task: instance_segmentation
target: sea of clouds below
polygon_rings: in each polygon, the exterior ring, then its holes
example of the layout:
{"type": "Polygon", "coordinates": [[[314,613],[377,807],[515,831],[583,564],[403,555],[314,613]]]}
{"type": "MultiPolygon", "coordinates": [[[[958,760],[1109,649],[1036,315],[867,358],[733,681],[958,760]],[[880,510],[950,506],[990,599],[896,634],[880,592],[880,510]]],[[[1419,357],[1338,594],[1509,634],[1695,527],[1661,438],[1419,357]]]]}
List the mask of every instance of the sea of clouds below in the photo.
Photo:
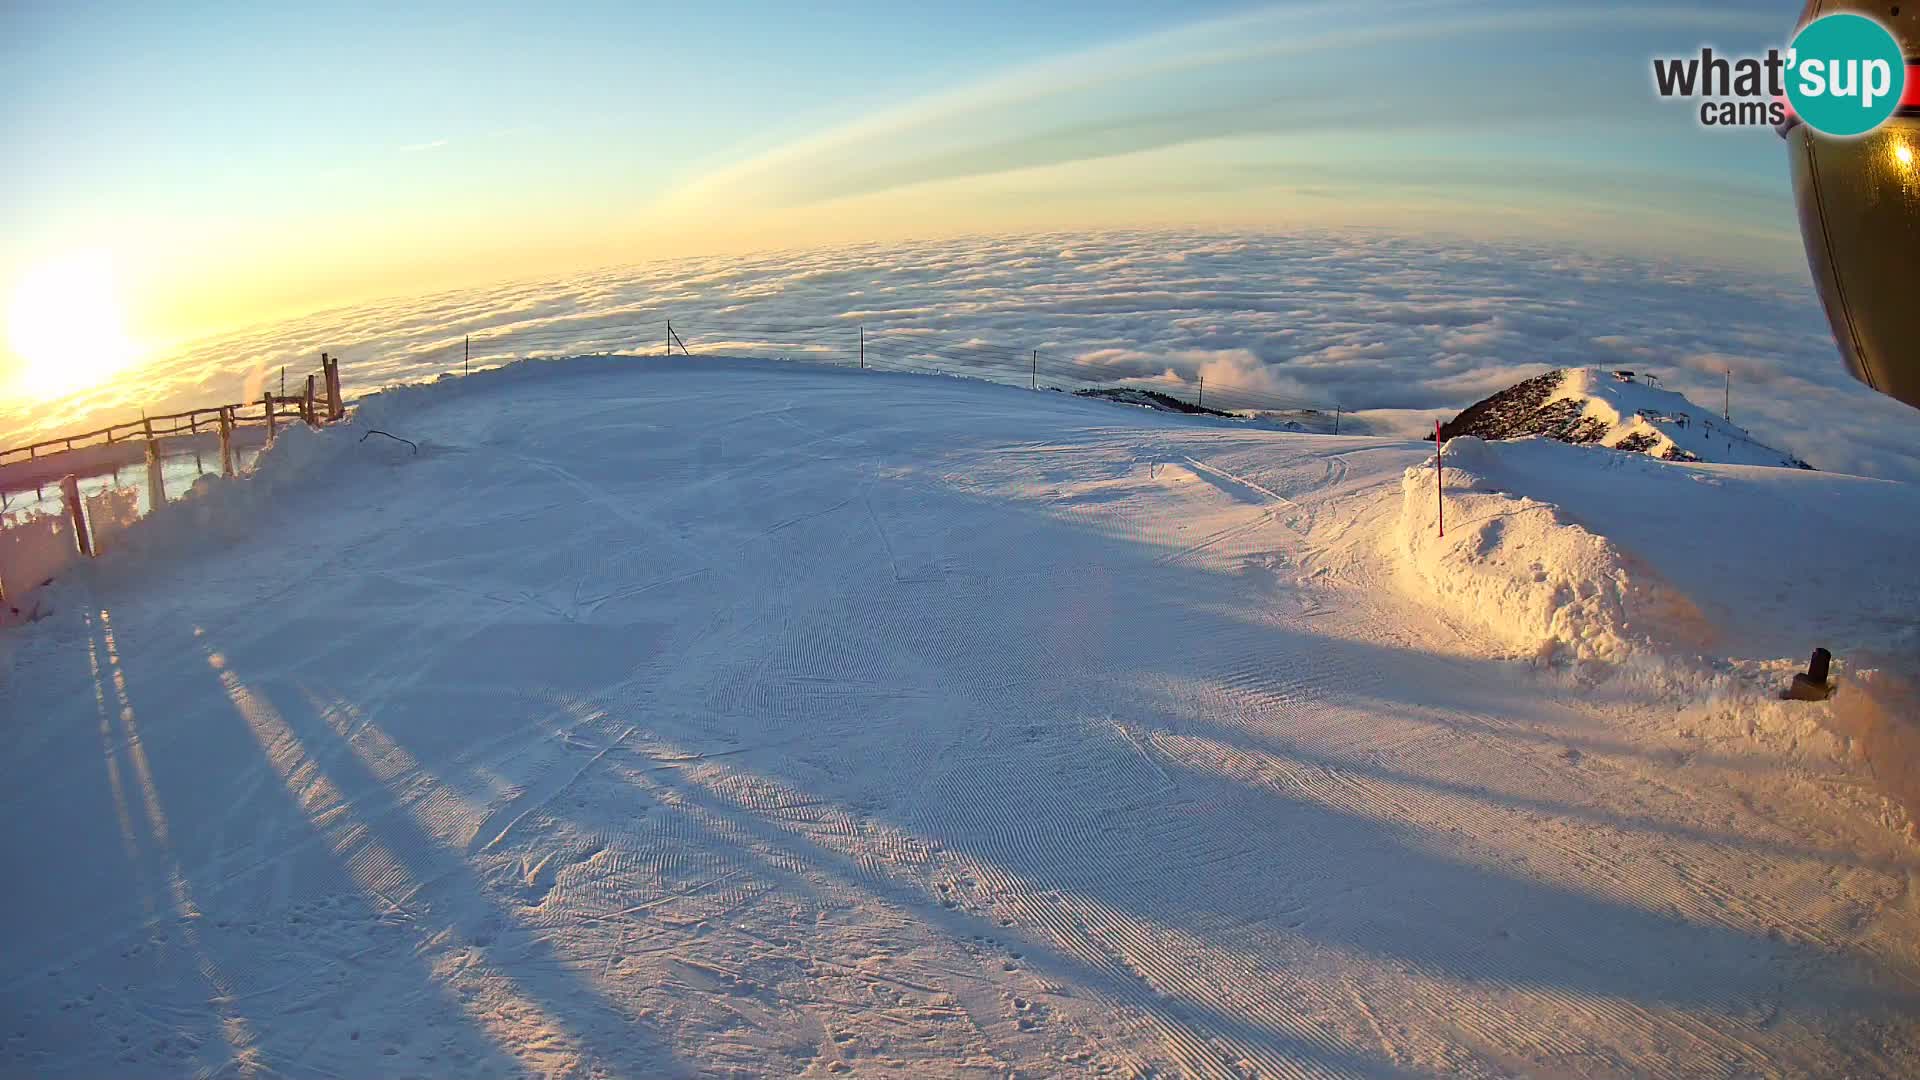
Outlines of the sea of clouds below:
{"type": "MultiPolygon", "coordinates": [[[[1242,387],[1273,399],[1352,411],[1362,431],[1411,436],[1473,401],[1551,366],[1588,365],[1649,371],[1711,412],[1720,407],[1726,371],[1733,371],[1734,421],[1823,469],[1907,481],[1920,480],[1920,412],[1870,392],[1845,374],[1802,267],[1764,274],[1543,246],[1420,238],[1379,232],[1213,233],[1155,231],[981,238],[688,259],[358,305],[224,336],[147,365],[138,384],[125,380],[0,421],[0,445],[165,408],[258,398],[285,364],[298,386],[323,349],[340,356],[351,389],[430,378],[459,367],[464,336],[483,366],[528,354],[658,351],[668,317],[695,352],[806,356],[851,363],[860,324],[874,359],[980,342],[1099,366],[1113,379],[1183,384],[1203,374],[1211,388],[1242,387]]],[[[927,360],[950,372],[966,364],[927,360]]]]}

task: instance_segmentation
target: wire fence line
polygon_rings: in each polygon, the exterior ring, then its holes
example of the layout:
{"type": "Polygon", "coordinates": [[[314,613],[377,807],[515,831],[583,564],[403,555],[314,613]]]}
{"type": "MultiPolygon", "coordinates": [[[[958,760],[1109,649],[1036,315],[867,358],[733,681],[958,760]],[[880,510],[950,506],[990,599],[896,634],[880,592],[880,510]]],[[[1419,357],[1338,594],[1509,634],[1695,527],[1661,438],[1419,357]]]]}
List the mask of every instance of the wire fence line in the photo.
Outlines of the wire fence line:
{"type": "Polygon", "coordinates": [[[322,372],[304,377],[305,396],[264,394],[262,402],[225,404],[135,420],[0,450],[0,464],[8,467],[0,489],[36,490],[72,469],[91,476],[124,463],[110,459],[115,442],[136,441],[146,446],[220,426],[267,425],[298,413],[312,423],[316,392],[332,398],[328,419],[338,418],[340,360],[369,377],[354,380],[362,393],[388,385],[489,368],[521,360],[587,355],[739,356],[913,373],[955,375],[1032,388],[1078,393],[1125,389],[1154,394],[1159,404],[1223,414],[1331,415],[1337,432],[1340,408],[1283,394],[1219,373],[1179,373],[1173,365],[1130,356],[1120,363],[1105,363],[1067,354],[1059,345],[1037,348],[985,340],[981,336],[893,323],[870,331],[863,323],[839,315],[818,321],[708,318],[676,321],[628,310],[522,328],[508,327],[415,348],[352,348],[334,357],[322,353],[322,372]]]}
{"type": "Polygon", "coordinates": [[[1118,365],[1063,354],[1060,347],[1036,348],[894,323],[870,333],[864,325],[841,317],[822,322],[732,321],[642,321],[629,313],[525,329],[510,328],[412,349],[351,349],[340,357],[322,353],[322,370],[304,378],[300,393],[264,393],[260,402],[223,404],[135,420],[0,451],[0,604],[31,591],[78,557],[91,557],[114,545],[118,532],[204,473],[202,431],[217,433],[220,471],[231,476],[245,468],[244,450],[230,441],[243,428],[272,430],[281,419],[315,426],[344,417],[339,362],[372,375],[356,383],[365,388],[500,367],[515,361],[595,355],[744,357],[918,374],[941,374],[1069,393],[1129,390],[1155,394],[1154,404],[1226,415],[1331,414],[1337,433],[1339,411],[1229,378],[1179,374],[1172,366],[1133,357],[1118,365]],[[123,483],[121,473],[144,455],[146,483],[123,483]]]}
{"type": "Polygon", "coordinates": [[[21,465],[42,460],[55,463],[68,453],[124,442],[153,443],[160,439],[201,434],[202,429],[224,431],[243,425],[274,427],[279,420],[302,419],[310,425],[320,423],[323,410],[327,423],[342,416],[342,391],[336,358],[321,353],[321,368],[304,376],[304,393],[285,393],[285,367],[281,368],[281,393],[264,392],[260,400],[200,406],[169,413],[151,415],[142,407],[140,416],[88,431],[54,437],[12,447],[0,447],[0,465],[21,465]]]}
{"type": "Polygon", "coordinates": [[[1109,389],[1151,390],[1197,408],[1236,414],[1281,413],[1340,413],[1337,403],[1310,401],[1227,375],[1178,372],[1176,360],[1153,364],[1161,370],[1147,375],[1145,358],[1112,365],[1067,354],[1057,346],[1034,348],[894,324],[873,330],[843,319],[819,322],[710,321],[697,318],[642,322],[625,320],[501,330],[440,343],[396,357],[417,370],[455,375],[521,360],[576,355],[741,356],[905,372],[969,376],[1006,384],[1074,392],[1109,389]]]}

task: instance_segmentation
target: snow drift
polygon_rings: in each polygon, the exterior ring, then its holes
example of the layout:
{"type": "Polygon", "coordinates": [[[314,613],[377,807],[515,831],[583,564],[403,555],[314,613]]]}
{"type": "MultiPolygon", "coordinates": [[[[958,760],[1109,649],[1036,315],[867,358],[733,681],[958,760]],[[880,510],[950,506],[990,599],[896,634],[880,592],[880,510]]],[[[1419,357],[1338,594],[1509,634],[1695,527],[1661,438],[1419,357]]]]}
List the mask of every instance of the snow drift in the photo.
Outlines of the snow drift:
{"type": "Polygon", "coordinates": [[[1910,485],[1783,468],[1663,461],[1538,438],[1498,443],[1460,436],[1445,445],[1446,535],[1437,535],[1433,458],[1403,476],[1401,515],[1391,536],[1407,585],[1459,621],[1472,624],[1511,652],[1552,660],[1623,662],[1640,658],[1802,659],[1817,644],[1841,654],[1885,646],[1920,607],[1920,583],[1907,568],[1920,536],[1920,493],[1910,485]]]}
{"type": "Polygon", "coordinates": [[[1501,452],[1507,449],[1470,436],[1450,440],[1445,460],[1446,508],[1454,519],[1443,537],[1439,532],[1435,472],[1430,463],[1407,470],[1402,480],[1403,508],[1397,539],[1413,579],[1443,611],[1475,623],[1513,651],[1547,662],[1558,659],[1622,661],[1656,639],[1704,650],[1715,631],[1691,601],[1611,541],[1574,521],[1562,506],[1503,486],[1501,452]]]}

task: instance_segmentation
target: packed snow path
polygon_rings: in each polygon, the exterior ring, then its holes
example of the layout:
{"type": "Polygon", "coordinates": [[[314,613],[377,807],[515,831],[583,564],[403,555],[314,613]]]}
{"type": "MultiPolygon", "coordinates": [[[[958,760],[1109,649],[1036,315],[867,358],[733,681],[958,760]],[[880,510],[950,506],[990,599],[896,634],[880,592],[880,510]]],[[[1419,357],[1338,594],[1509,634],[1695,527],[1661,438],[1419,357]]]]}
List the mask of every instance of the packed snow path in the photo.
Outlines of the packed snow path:
{"type": "Polygon", "coordinates": [[[1271,433],[960,380],[742,364],[628,362],[479,376],[382,401],[381,424],[421,448],[330,430],[331,464],[186,553],[146,553],[61,593],[63,612],[21,634],[4,711],[0,1074],[45,1076],[762,1075],[1913,1075],[1919,1071],[1916,859],[1880,826],[1832,808],[1821,784],[1735,744],[1661,741],[1658,705],[1490,659],[1479,643],[1396,598],[1375,545],[1415,445],[1271,433]]]}

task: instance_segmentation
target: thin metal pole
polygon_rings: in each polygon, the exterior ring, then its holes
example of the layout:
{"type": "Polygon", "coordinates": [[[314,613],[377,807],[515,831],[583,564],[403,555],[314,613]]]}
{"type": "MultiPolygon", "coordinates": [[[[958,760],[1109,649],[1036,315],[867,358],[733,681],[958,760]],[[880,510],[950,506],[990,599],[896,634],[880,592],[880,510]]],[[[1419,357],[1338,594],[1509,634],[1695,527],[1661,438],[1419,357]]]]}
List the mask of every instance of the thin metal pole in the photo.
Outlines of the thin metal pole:
{"type": "Polygon", "coordinates": [[[1198,396],[1196,404],[1198,408],[1204,408],[1204,374],[1198,375],[1198,396]]]}
{"type": "Polygon", "coordinates": [[[1730,424],[1730,394],[1731,372],[1729,367],[1726,371],[1726,380],[1725,395],[1723,409],[1723,416],[1730,424]]]}
{"type": "Polygon", "coordinates": [[[864,371],[864,325],[862,322],[859,329],[860,336],[859,347],[859,366],[864,371]]]}
{"type": "Polygon", "coordinates": [[[1030,379],[1030,388],[1037,391],[1037,348],[1032,353],[1032,365],[1030,379]]]}
{"type": "Polygon", "coordinates": [[[1435,427],[1436,453],[1435,457],[1436,467],[1436,487],[1438,499],[1438,514],[1439,536],[1444,539],[1444,474],[1442,464],[1442,456],[1443,444],[1441,433],[1441,422],[1436,419],[1435,427]]]}

